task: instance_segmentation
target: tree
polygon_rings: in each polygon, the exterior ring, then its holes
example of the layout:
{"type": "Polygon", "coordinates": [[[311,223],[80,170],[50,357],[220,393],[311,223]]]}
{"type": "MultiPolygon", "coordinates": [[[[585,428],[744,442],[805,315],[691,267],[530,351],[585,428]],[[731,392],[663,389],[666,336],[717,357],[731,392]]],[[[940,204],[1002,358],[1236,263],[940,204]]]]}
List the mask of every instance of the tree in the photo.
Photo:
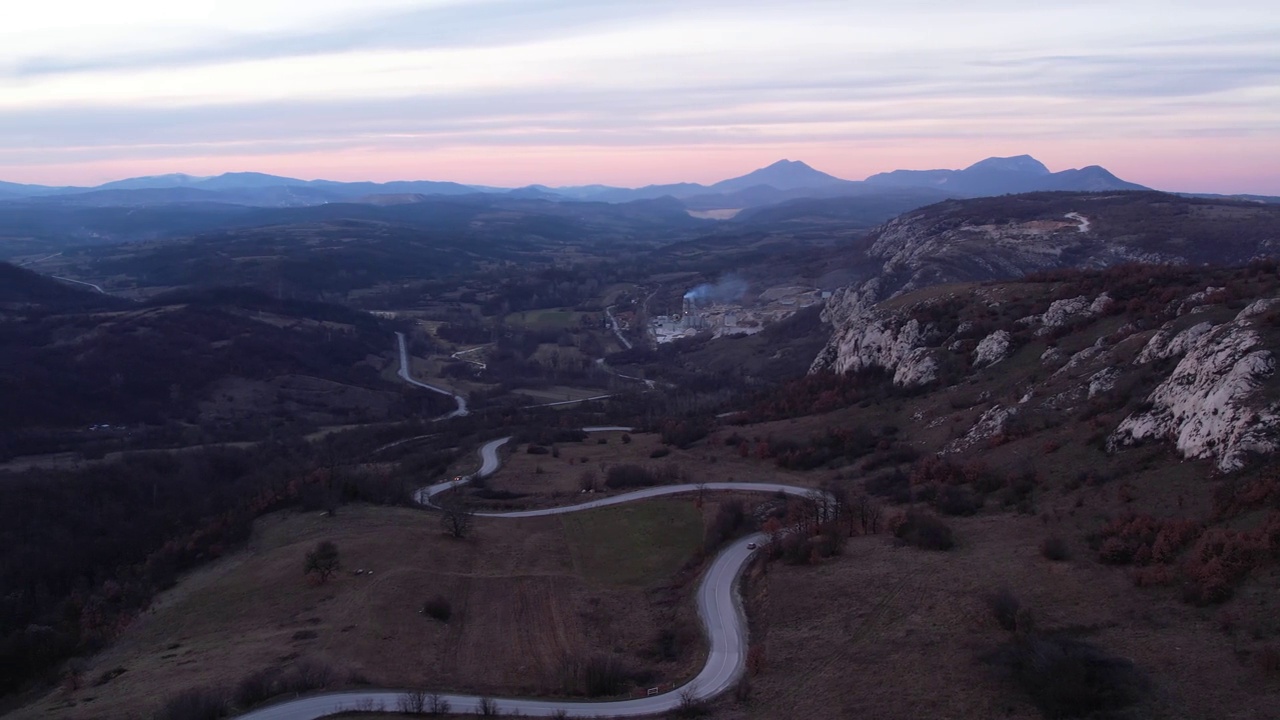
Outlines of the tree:
{"type": "Polygon", "coordinates": [[[321,541],[312,551],[307,554],[304,569],[304,574],[310,574],[314,573],[318,575],[320,583],[326,582],[332,574],[338,570],[340,565],[338,549],[334,543],[327,541],[321,541]]]}
{"type": "Polygon", "coordinates": [[[474,514],[466,510],[455,508],[450,508],[443,511],[441,518],[442,525],[446,533],[457,539],[464,539],[471,529],[474,514]]]}

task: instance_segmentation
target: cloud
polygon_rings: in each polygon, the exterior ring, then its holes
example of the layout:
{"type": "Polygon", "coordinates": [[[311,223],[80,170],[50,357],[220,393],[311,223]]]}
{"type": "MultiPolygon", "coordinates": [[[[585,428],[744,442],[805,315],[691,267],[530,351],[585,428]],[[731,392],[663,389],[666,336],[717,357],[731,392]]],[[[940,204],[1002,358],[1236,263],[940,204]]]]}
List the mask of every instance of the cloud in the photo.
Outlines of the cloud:
{"type": "Polygon", "coordinates": [[[999,0],[963,4],[919,0],[869,7],[831,0],[772,3],[592,0],[440,0],[427,7],[404,7],[399,0],[379,0],[378,9],[353,16],[347,4],[323,1],[325,12],[308,13],[298,0],[257,0],[273,9],[270,21],[130,31],[110,50],[105,36],[45,33],[0,47],[0,133],[0,165],[7,168],[232,154],[238,157],[341,153],[424,153],[481,149],[555,148],[678,149],[800,146],[865,147],[941,138],[991,144],[993,139],[1063,148],[1068,141],[1169,138],[1249,138],[1258,144],[1257,162],[1280,162],[1280,56],[1273,48],[1280,21],[1265,3],[1236,2],[1231,13],[1184,2],[1033,4],[999,0]]]}

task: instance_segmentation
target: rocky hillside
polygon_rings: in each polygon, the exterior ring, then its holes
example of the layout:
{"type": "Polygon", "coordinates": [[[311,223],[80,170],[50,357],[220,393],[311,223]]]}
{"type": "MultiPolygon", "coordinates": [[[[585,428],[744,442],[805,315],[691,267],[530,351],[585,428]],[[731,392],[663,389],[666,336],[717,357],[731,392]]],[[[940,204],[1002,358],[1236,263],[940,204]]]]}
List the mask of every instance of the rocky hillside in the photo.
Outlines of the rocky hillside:
{"type": "Polygon", "coordinates": [[[899,388],[961,388],[990,375],[1004,392],[983,399],[984,412],[942,449],[944,453],[965,453],[1049,418],[1054,422],[1114,415],[1105,427],[1105,446],[1110,451],[1147,442],[1169,442],[1184,458],[1211,459],[1221,471],[1239,470],[1253,458],[1280,450],[1280,382],[1275,381],[1276,352],[1280,347],[1280,279],[1275,261],[1257,261],[1245,269],[1197,270],[1130,265],[1103,272],[1058,271],[1015,283],[947,285],[909,293],[859,313],[856,331],[845,335],[837,368],[844,372],[885,371],[899,388]]]}
{"type": "Polygon", "coordinates": [[[1059,268],[1103,268],[1125,263],[1184,265],[1238,265],[1280,252],[1280,208],[1260,204],[1182,198],[1166,194],[1141,192],[1104,194],[1046,193],[944,202],[902,215],[875,231],[867,255],[878,271],[869,281],[839,290],[828,305],[824,318],[833,325],[833,336],[814,362],[814,369],[848,370],[869,365],[894,366],[903,383],[929,380],[926,358],[915,350],[923,346],[919,327],[905,326],[888,338],[872,312],[878,303],[916,290],[949,283],[1019,278],[1028,273],[1059,268]]]}

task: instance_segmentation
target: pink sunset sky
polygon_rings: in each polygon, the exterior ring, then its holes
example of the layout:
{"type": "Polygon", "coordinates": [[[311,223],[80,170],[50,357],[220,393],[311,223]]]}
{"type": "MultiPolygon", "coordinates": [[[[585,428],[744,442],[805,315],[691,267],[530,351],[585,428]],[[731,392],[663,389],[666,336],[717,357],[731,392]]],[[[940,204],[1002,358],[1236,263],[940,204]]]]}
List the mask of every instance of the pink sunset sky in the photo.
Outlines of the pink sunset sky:
{"type": "Polygon", "coordinates": [[[498,186],[715,182],[788,157],[849,180],[892,169],[961,168],[988,156],[1031,154],[1055,170],[1098,164],[1133,182],[1171,191],[1280,194],[1280,15],[1266,2],[1092,1],[1042,5],[998,0],[964,3],[912,0],[869,9],[849,1],[797,0],[790,2],[543,0],[191,0],[187,2],[50,0],[17,10],[0,31],[0,181],[85,186],[137,175],[255,171],[309,179],[360,180],[429,179],[498,186]]]}

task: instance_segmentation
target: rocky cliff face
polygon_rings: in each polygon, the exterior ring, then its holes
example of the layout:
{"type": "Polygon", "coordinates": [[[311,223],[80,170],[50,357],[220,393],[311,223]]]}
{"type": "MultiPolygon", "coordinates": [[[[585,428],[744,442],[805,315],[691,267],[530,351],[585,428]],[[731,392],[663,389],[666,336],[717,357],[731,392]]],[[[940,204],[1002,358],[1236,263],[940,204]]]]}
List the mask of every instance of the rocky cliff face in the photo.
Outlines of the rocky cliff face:
{"type": "MultiPolygon", "coordinates": [[[[813,363],[813,369],[842,371],[879,363],[877,353],[866,350],[881,343],[885,320],[872,312],[878,303],[928,287],[952,283],[1012,279],[1034,272],[1070,267],[1099,268],[1125,263],[1192,264],[1240,264],[1280,249],[1280,210],[1229,206],[1240,218],[1235,226],[1212,217],[1211,206],[1153,193],[1123,193],[1107,196],[1058,193],[942,203],[905,214],[884,225],[875,233],[867,256],[880,267],[873,279],[837,291],[825,308],[823,318],[834,327],[829,342],[813,363]],[[1185,236],[1215,233],[1225,234],[1221,239],[1189,244],[1185,236]],[[1246,229],[1230,235],[1242,223],[1246,229]]],[[[1033,320],[1047,335],[1064,319],[1084,311],[1078,304],[1087,301],[1093,314],[1105,313],[1109,297],[1063,299],[1033,320]]],[[[928,377],[928,372],[906,371],[906,377],[928,377]]],[[[1220,287],[1204,289],[1201,299],[1220,287]]],[[[1194,295],[1185,301],[1194,307],[1197,299],[1194,295]]]]}
{"type": "MultiPolygon", "coordinates": [[[[814,360],[812,370],[844,371],[882,365],[903,383],[930,382],[936,377],[937,360],[919,350],[919,337],[875,310],[881,302],[940,284],[1019,278],[1028,273],[1063,268],[1097,268],[1126,263],[1173,264],[1239,264],[1280,250],[1280,209],[1263,209],[1185,201],[1156,193],[1117,193],[1109,196],[1048,193],[995,199],[944,202],[894,218],[875,233],[867,257],[880,266],[876,278],[838,290],[823,311],[823,319],[832,326],[831,339],[814,360]],[[1188,243],[1186,236],[1207,237],[1205,242],[1188,243]]],[[[1106,313],[1112,297],[1103,295],[1060,300],[1026,323],[1037,325],[1039,334],[1049,334],[1074,315],[1106,313]]],[[[1189,309],[1222,288],[1209,287],[1183,301],[1189,309]]],[[[987,363],[993,348],[988,346],[977,358],[979,364],[987,363]]]]}
{"type": "MultiPolygon", "coordinates": [[[[1280,298],[1245,301],[1222,292],[1193,293],[1164,286],[1162,278],[1127,278],[1130,270],[1118,270],[1095,282],[1054,281],[955,286],[918,291],[878,304],[847,318],[846,330],[828,361],[835,372],[883,369],[898,388],[933,386],[930,392],[949,398],[937,416],[916,418],[921,424],[951,428],[944,454],[977,453],[988,443],[1036,432],[1032,426],[1050,427],[1089,420],[1099,446],[1113,452],[1143,442],[1171,442],[1183,457],[1212,460],[1223,472],[1241,469],[1251,456],[1280,452],[1280,384],[1273,382],[1280,339],[1280,298]],[[958,401],[972,385],[987,388],[979,399],[958,401]],[[947,412],[951,409],[972,410],[975,414],[947,412]]],[[[1254,291],[1280,292],[1280,275],[1268,270],[1254,291]]]]}
{"type": "Polygon", "coordinates": [[[1280,305],[1280,299],[1262,299],[1250,305],[1231,322],[1215,327],[1208,323],[1197,324],[1169,338],[1170,331],[1162,328],[1144,349],[1138,363],[1183,355],[1173,373],[1148,397],[1152,409],[1127,417],[1108,440],[1110,449],[1146,440],[1172,440],[1185,458],[1213,458],[1223,472],[1241,469],[1250,455],[1270,454],[1280,448],[1280,403],[1268,402],[1258,390],[1275,372],[1276,362],[1273,352],[1265,346],[1255,326],[1258,317],[1280,305]]]}

